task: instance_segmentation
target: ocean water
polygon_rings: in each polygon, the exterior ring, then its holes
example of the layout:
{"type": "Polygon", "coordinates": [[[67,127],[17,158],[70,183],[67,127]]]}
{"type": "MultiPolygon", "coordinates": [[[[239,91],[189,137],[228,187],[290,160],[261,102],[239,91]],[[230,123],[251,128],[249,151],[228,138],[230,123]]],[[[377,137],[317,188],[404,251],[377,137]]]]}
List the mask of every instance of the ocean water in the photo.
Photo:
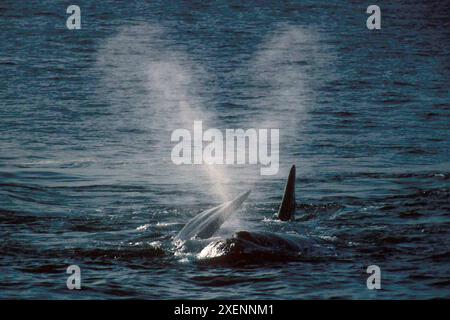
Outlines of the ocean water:
{"type": "Polygon", "coordinates": [[[81,8],[81,30],[66,29],[66,1],[3,1],[0,8],[0,299],[117,299],[127,298],[160,299],[186,298],[191,299],[319,299],[342,298],[362,299],[449,298],[450,216],[450,57],[449,5],[444,1],[378,1],[382,15],[382,30],[367,30],[366,25],[368,3],[353,1],[291,1],[270,3],[257,1],[215,1],[209,4],[199,1],[75,1],[81,8]],[[326,252],[295,256],[227,256],[219,261],[201,258],[187,248],[175,248],[172,239],[185,223],[198,213],[247,190],[253,190],[244,208],[222,227],[220,234],[226,238],[241,230],[271,232],[319,239],[326,252]],[[196,120],[202,120],[207,128],[280,128],[279,173],[262,177],[259,165],[222,166],[176,165],[171,161],[171,131],[177,128],[188,128],[196,120]],[[278,209],[290,165],[297,164],[297,221],[284,224],[271,218],[278,209]],[[82,290],[67,290],[67,266],[76,264],[81,268],[82,290]],[[382,290],[367,290],[368,265],[380,266],[382,290]]]}

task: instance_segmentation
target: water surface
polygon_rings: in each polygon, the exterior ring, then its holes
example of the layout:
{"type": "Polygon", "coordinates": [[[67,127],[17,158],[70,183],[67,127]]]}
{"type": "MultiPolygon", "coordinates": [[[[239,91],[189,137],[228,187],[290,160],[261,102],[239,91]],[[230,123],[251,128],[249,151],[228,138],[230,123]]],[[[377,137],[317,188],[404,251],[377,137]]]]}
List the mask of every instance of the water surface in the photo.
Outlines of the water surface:
{"type": "Polygon", "coordinates": [[[189,298],[273,299],[334,298],[449,298],[450,148],[449,41],[448,7],[443,1],[377,2],[382,9],[382,30],[370,31],[365,27],[366,5],[351,1],[293,1],[274,3],[217,1],[213,3],[152,1],[106,2],[76,1],[82,11],[82,30],[66,30],[66,3],[59,1],[1,1],[0,14],[0,298],[87,299],[133,298],[156,299],[189,298]],[[240,230],[281,232],[322,239],[333,253],[308,257],[236,263],[199,261],[194,254],[173,249],[172,238],[192,216],[248,189],[253,189],[247,204],[221,231],[224,236],[240,230]],[[190,126],[194,119],[204,120],[209,128],[280,128],[280,170],[276,176],[260,176],[258,166],[229,166],[212,173],[199,166],[175,166],[170,159],[172,129],[190,126]],[[294,162],[297,166],[297,219],[295,223],[279,223],[271,218],[278,209],[287,172],[294,162]],[[73,264],[81,266],[83,290],[76,292],[66,289],[66,267],[73,264]],[[375,264],[382,269],[382,291],[371,291],[366,288],[366,267],[375,264]]]}

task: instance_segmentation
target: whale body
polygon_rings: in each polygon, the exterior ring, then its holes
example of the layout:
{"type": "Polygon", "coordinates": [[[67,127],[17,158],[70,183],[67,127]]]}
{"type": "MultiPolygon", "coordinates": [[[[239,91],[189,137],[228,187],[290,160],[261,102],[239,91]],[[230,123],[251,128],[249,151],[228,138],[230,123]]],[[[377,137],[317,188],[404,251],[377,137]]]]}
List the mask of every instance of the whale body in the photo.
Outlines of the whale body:
{"type": "MultiPolygon", "coordinates": [[[[240,208],[251,192],[247,191],[234,199],[223,204],[202,212],[190,220],[176,236],[175,240],[181,241],[184,246],[198,249],[198,259],[224,259],[238,260],[242,258],[254,260],[259,258],[274,259],[289,257],[302,257],[310,255],[316,249],[321,247],[316,240],[304,236],[293,234],[286,234],[258,231],[241,231],[235,232],[232,236],[227,238],[213,237],[217,231],[228,218],[236,211],[240,208]]],[[[295,189],[296,169],[294,164],[290,170],[286,183],[282,200],[276,218],[282,221],[286,221],[295,220],[295,189]]]]}
{"type": "Polygon", "coordinates": [[[254,261],[260,259],[265,261],[270,260],[274,260],[288,258],[301,258],[307,256],[318,254],[322,250],[322,246],[316,241],[310,238],[302,236],[290,234],[283,234],[261,231],[240,231],[235,233],[232,237],[224,239],[218,239],[211,242],[198,254],[198,259],[218,260],[225,259],[231,262],[237,262],[240,260],[250,260],[254,261]]]}

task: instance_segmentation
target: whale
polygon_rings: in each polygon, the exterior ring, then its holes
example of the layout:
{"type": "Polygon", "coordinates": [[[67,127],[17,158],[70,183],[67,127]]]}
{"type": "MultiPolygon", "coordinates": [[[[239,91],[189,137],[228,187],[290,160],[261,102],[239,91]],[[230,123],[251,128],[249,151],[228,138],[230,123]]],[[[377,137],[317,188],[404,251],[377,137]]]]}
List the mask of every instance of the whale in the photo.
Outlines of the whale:
{"type": "MultiPolygon", "coordinates": [[[[276,232],[256,230],[240,230],[228,235],[218,236],[218,231],[227,219],[239,210],[252,191],[246,191],[229,201],[215,207],[203,211],[187,222],[174,238],[177,250],[182,250],[195,254],[199,261],[204,261],[235,264],[260,261],[294,260],[298,259],[305,260],[326,256],[330,254],[334,255],[334,248],[329,246],[323,239],[291,232],[276,232]]],[[[284,223],[289,223],[295,221],[295,211],[296,207],[295,192],[296,166],[292,164],[285,186],[280,205],[274,219],[284,223]]]]}

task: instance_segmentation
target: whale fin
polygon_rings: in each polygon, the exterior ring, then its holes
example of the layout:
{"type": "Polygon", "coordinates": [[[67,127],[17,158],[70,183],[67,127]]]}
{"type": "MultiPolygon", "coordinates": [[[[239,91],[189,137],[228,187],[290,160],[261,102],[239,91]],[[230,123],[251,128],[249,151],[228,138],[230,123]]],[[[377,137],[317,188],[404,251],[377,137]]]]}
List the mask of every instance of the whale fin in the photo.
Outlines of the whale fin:
{"type": "Polygon", "coordinates": [[[251,192],[247,191],[232,200],[210,209],[203,211],[189,221],[176,236],[176,239],[183,240],[188,240],[193,238],[204,239],[210,238],[232,214],[240,208],[251,192]]]}
{"type": "Polygon", "coordinates": [[[282,200],[278,213],[278,219],[285,221],[290,220],[294,220],[295,214],[295,205],[296,207],[295,198],[295,189],[296,169],[294,164],[290,170],[287,182],[286,183],[284,194],[282,200]]]}

